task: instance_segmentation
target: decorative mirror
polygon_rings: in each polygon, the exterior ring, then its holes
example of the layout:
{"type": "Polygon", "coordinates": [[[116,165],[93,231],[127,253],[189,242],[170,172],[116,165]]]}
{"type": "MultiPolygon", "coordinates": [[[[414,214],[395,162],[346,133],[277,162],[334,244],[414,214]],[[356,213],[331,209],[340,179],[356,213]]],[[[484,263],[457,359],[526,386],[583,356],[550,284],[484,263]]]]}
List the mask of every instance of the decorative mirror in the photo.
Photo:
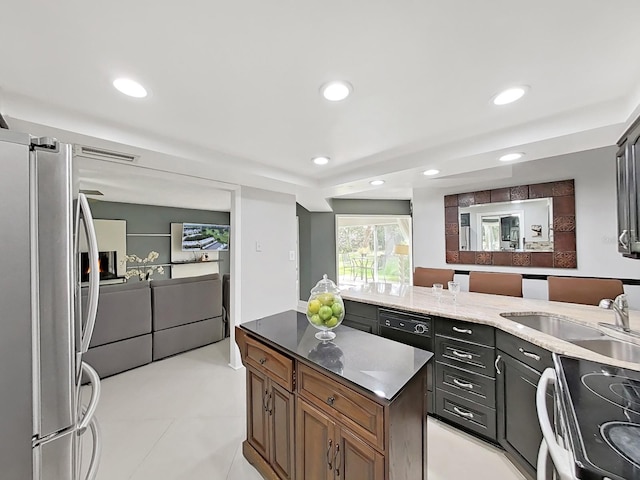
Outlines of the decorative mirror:
{"type": "Polygon", "coordinates": [[[527,185],[444,196],[445,209],[446,262],[452,264],[468,264],[552,268],[577,268],[575,221],[575,192],[573,179],[555,182],[527,185]]]}

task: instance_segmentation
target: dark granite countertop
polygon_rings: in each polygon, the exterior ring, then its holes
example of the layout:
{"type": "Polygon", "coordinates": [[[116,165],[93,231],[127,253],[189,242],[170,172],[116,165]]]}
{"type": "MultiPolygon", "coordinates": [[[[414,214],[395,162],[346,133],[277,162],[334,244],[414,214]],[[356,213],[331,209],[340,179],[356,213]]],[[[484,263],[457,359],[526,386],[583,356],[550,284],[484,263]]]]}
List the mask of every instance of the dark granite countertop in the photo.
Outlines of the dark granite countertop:
{"type": "Polygon", "coordinates": [[[426,364],[432,357],[433,353],[341,325],[333,330],[337,335],[333,341],[323,343],[315,338],[315,333],[319,331],[309,324],[304,314],[292,310],[242,324],[240,327],[286,352],[294,356],[321,367],[384,399],[392,400],[402,389],[426,364]]]}

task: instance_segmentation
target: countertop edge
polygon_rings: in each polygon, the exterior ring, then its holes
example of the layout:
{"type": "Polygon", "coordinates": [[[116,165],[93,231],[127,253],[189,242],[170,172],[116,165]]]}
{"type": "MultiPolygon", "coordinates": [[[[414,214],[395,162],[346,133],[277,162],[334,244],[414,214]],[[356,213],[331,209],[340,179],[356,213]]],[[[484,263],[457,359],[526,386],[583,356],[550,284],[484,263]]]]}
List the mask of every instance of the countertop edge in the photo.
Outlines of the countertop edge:
{"type": "MultiPolygon", "coordinates": [[[[412,299],[410,304],[402,297],[378,293],[372,294],[344,290],[340,293],[343,299],[416,313],[455,319],[473,323],[491,326],[555,353],[636,370],[640,370],[640,364],[616,359],[596,353],[500,316],[499,313],[547,313],[566,318],[576,323],[596,328],[598,323],[602,318],[592,321],[578,317],[588,311],[591,317],[597,309],[604,313],[610,313],[613,320],[613,313],[591,306],[527,299],[464,292],[459,295],[459,304],[445,303],[438,303],[437,308],[429,308],[429,305],[417,305],[412,299]],[[472,298],[476,303],[477,314],[471,314],[467,311],[459,311],[459,305],[472,298]],[[495,301],[503,307],[492,305],[482,305],[484,299],[488,302],[495,301]],[[574,316],[569,313],[572,309],[576,312],[574,316]]],[[[412,287],[414,293],[427,299],[431,290],[421,287],[412,287]]],[[[631,312],[635,314],[634,323],[638,324],[638,312],[631,312]]]]}

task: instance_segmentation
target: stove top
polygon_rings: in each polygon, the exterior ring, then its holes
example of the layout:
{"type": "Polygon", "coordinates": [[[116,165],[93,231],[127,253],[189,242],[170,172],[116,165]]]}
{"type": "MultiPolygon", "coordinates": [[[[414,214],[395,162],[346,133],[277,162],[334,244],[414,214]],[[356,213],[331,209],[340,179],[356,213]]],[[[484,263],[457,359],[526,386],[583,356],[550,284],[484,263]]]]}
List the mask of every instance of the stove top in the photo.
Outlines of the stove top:
{"type": "Polygon", "coordinates": [[[583,472],[582,478],[640,479],[640,372],[558,355],[557,362],[561,371],[560,380],[561,398],[565,396],[569,432],[572,438],[573,448],[578,465],[583,472]]]}

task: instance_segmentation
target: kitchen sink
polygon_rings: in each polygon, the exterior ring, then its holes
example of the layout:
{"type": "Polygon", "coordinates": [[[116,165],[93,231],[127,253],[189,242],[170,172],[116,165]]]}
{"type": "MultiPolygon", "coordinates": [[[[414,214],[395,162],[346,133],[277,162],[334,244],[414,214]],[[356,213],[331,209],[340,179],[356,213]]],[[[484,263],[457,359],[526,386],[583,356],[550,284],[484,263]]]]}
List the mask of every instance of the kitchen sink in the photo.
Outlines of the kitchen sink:
{"type": "Polygon", "coordinates": [[[602,338],[598,339],[591,339],[577,340],[570,342],[576,345],[600,354],[620,360],[638,363],[640,363],[640,345],[618,340],[607,338],[602,338]]]}
{"type": "Polygon", "coordinates": [[[502,313],[501,316],[530,328],[537,330],[563,340],[575,343],[574,340],[579,340],[598,339],[605,336],[599,330],[580,324],[576,323],[564,318],[547,314],[502,313]]]}

